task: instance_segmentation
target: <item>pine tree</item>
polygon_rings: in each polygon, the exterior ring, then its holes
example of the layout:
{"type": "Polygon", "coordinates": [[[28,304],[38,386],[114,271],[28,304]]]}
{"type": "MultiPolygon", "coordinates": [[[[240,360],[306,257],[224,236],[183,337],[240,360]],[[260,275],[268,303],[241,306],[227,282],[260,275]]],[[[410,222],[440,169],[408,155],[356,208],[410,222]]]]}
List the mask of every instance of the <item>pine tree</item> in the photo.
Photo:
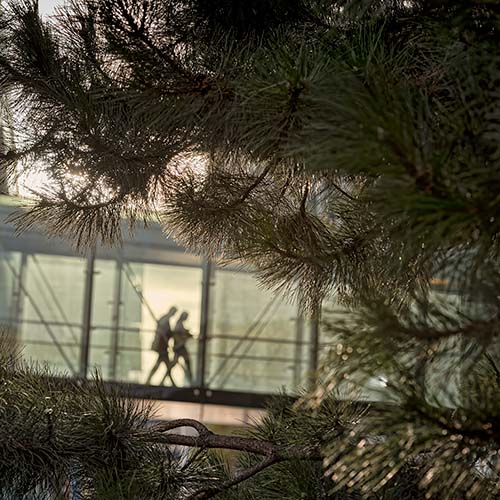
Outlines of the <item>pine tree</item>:
{"type": "MultiPolygon", "coordinates": [[[[500,150],[499,51],[500,5],[496,0],[452,1],[427,0],[403,1],[251,0],[245,3],[228,0],[74,0],[50,20],[40,20],[35,1],[11,0],[0,18],[0,83],[14,110],[16,150],[3,155],[2,165],[12,172],[43,167],[52,181],[17,221],[20,229],[44,223],[48,234],[64,234],[81,250],[96,241],[119,244],[122,216],[135,225],[156,216],[174,238],[194,251],[223,263],[237,262],[251,269],[263,285],[299,302],[308,313],[322,316],[330,341],[315,389],[294,402],[278,397],[266,420],[252,431],[256,436],[239,442],[240,457],[236,471],[227,471],[220,459],[205,450],[225,443],[191,421],[200,434],[198,440],[182,443],[202,450],[184,463],[170,459],[162,444],[181,444],[181,437],[145,429],[148,415],[118,404],[123,433],[99,444],[114,450],[102,477],[100,452],[80,460],[70,453],[66,462],[56,459],[80,448],[63,432],[48,469],[41,466],[48,449],[33,444],[51,427],[15,431],[30,436],[27,457],[19,452],[11,459],[12,444],[4,439],[7,462],[19,464],[8,483],[25,492],[54,478],[78,476],[83,497],[106,498],[101,487],[117,488],[108,498],[211,498],[409,498],[487,498],[499,496],[499,299],[500,150]],[[352,397],[371,380],[381,380],[377,392],[387,403],[364,409],[338,400],[352,397]],[[40,471],[27,483],[26,463],[40,471]],[[151,448],[135,440],[155,434],[151,448]],[[160,473],[153,466],[170,460],[160,473]]],[[[20,416],[39,395],[16,390],[20,416]]],[[[80,429],[80,423],[64,418],[63,425],[80,429]]],[[[108,400],[96,382],[101,407],[108,400]]],[[[16,378],[17,368],[4,377],[7,382],[16,378]]],[[[59,413],[74,416],[74,406],[59,413]]],[[[116,409],[119,396],[110,397],[116,409]]]]}

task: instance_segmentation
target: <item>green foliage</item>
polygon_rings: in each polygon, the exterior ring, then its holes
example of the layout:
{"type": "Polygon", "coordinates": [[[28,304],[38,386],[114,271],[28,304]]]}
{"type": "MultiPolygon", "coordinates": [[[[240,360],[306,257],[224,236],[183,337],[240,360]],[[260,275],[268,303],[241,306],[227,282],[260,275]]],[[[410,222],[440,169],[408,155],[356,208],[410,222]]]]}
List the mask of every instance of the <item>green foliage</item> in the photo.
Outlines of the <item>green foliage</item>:
{"type": "MultiPolygon", "coordinates": [[[[20,229],[43,222],[50,234],[66,234],[81,249],[99,240],[109,243],[120,241],[122,215],[133,225],[154,215],[179,242],[222,263],[236,262],[253,269],[262,284],[298,300],[304,308],[317,313],[324,302],[333,300],[352,309],[327,317],[324,328],[331,336],[317,390],[297,404],[277,401],[253,435],[289,450],[295,445],[318,451],[325,461],[280,461],[222,494],[220,498],[401,498],[488,498],[498,496],[498,362],[500,185],[498,68],[500,13],[497,1],[298,0],[294,1],[169,0],[165,1],[101,0],[73,1],[52,19],[40,19],[35,1],[11,0],[0,16],[0,89],[12,102],[17,150],[2,155],[2,166],[12,171],[43,168],[52,180],[29,211],[17,217],[20,229]],[[398,404],[374,407],[365,413],[335,400],[376,380],[372,395],[398,404]],[[440,301],[432,283],[449,295],[440,301]]],[[[5,407],[5,435],[5,484],[16,494],[43,487],[49,474],[56,484],[73,473],[92,480],[86,491],[95,498],[188,496],[200,477],[225,482],[230,475],[218,458],[209,455],[185,469],[167,453],[143,442],[147,414],[94,386],[75,386],[75,398],[57,397],[59,408],[52,405],[57,383],[20,368],[16,390],[1,389],[17,403],[5,407]],[[28,436],[37,453],[12,445],[12,436],[28,436]],[[62,433],[52,436],[52,420],[57,417],[62,433]]],[[[238,471],[259,464],[254,455],[242,454],[238,471]]]]}
{"type": "Polygon", "coordinates": [[[161,443],[161,439],[150,427],[154,414],[152,406],[140,403],[105,387],[97,373],[92,381],[69,380],[38,366],[27,365],[19,359],[8,343],[8,337],[3,337],[0,352],[0,498],[24,498],[32,495],[38,499],[63,498],[64,492],[72,492],[78,499],[154,499],[181,498],[207,480],[217,478],[217,472],[205,453],[194,456],[173,455],[173,451],[161,443]]]}
{"type": "MultiPolygon", "coordinates": [[[[24,170],[40,165],[55,182],[41,194],[40,202],[18,220],[21,228],[44,222],[51,233],[71,235],[77,247],[84,247],[99,238],[107,242],[120,241],[120,217],[126,214],[131,224],[158,214],[169,232],[196,251],[226,261],[238,261],[255,269],[263,284],[297,297],[312,311],[333,291],[341,293],[346,302],[358,301],[360,294],[378,293],[378,284],[403,277],[385,288],[410,291],[427,279],[434,263],[467,244],[480,263],[485,255],[497,256],[498,210],[498,114],[496,49],[497,11],[491,3],[391,2],[260,1],[247,3],[190,1],[136,2],[125,0],[89,0],[71,3],[56,19],[40,20],[34,2],[13,0],[2,14],[0,78],[20,119],[15,125],[18,153],[4,156],[7,167],[22,157],[24,170]]],[[[474,279],[473,266],[464,272],[464,279],[474,279]]]]}
{"type": "MultiPolygon", "coordinates": [[[[236,487],[216,496],[222,500],[245,499],[330,500],[424,500],[430,492],[436,499],[496,498],[495,464],[492,460],[498,441],[494,441],[492,430],[496,426],[490,418],[497,418],[493,409],[486,418],[483,396],[487,396],[489,403],[495,404],[498,394],[494,390],[481,395],[482,405],[468,421],[460,411],[453,412],[429,404],[418,390],[402,385],[402,390],[407,398],[401,405],[379,405],[371,407],[339,401],[329,395],[318,405],[294,403],[288,399],[277,399],[271,404],[267,418],[253,428],[252,434],[264,439],[275,439],[284,446],[298,443],[321,446],[326,458],[322,461],[288,461],[276,464],[236,487]],[[302,437],[293,430],[302,431],[302,437]]],[[[239,468],[243,469],[255,463],[256,458],[245,454],[240,457],[239,468]]]]}
{"type": "Polygon", "coordinates": [[[383,302],[369,303],[353,312],[327,314],[325,326],[331,337],[331,346],[324,361],[323,384],[342,397],[352,397],[357,389],[367,398],[387,402],[377,404],[360,420],[344,443],[333,441],[325,449],[327,473],[339,487],[355,488],[364,494],[380,494],[403,474],[409,473],[414,480],[406,486],[430,498],[456,499],[469,498],[498,498],[500,484],[498,476],[497,452],[500,442],[496,434],[498,427],[498,299],[494,296],[475,304],[463,289],[456,295],[434,293],[416,301],[407,308],[398,308],[383,302]]]}

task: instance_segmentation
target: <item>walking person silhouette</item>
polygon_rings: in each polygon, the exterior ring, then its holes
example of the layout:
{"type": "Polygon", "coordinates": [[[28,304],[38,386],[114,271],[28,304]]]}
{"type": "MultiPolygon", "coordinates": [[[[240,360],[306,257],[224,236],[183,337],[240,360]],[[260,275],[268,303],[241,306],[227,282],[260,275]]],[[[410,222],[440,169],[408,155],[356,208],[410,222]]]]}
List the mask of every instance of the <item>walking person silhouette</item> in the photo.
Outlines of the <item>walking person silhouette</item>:
{"type": "Polygon", "coordinates": [[[187,319],[189,315],[186,311],[183,311],[176,322],[172,335],[174,342],[174,357],[170,364],[170,366],[162,382],[169,376],[172,381],[171,372],[172,368],[180,361],[178,360],[182,358],[184,362],[184,370],[188,379],[188,382],[191,387],[192,383],[192,375],[190,357],[186,347],[186,342],[193,337],[189,330],[185,328],[184,323],[187,319]]]}
{"type": "Polygon", "coordinates": [[[157,321],[157,326],[154,339],[150,350],[156,351],[158,354],[158,358],[149,375],[145,385],[149,385],[153,376],[163,362],[166,366],[167,372],[165,376],[162,380],[161,385],[165,382],[166,378],[169,377],[173,386],[175,386],[175,383],[170,375],[171,367],[169,352],[169,341],[172,335],[172,332],[170,324],[170,319],[177,313],[177,309],[174,305],[170,310],[157,321]]]}

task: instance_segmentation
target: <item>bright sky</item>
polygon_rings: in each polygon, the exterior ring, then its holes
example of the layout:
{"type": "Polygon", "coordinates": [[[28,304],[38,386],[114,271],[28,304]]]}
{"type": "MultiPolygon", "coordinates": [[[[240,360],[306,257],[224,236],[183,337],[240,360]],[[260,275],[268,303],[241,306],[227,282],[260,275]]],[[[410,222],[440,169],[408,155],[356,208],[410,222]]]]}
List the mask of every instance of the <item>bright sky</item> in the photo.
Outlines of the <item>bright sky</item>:
{"type": "MultiPolygon", "coordinates": [[[[17,189],[17,193],[22,196],[27,197],[33,196],[31,189],[38,190],[42,188],[48,181],[47,175],[42,172],[33,172],[33,171],[26,175],[21,175],[18,180],[17,189]]],[[[56,6],[63,4],[63,0],[39,0],[39,10],[42,15],[49,15],[53,13],[56,6]]]]}
{"type": "Polygon", "coordinates": [[[51,14],[53,11],[55,6],[57,5],[61,5],[63,2],[60,0],[39,0],[39,8],[40,12],[42,15],[51,14]]]}
{"type": "MultiPolygon", "coordinates": [[[[11,186],[13,192],[23,197],[30,198],[35,197],[34,193],[42,191],[51,184],[49,177],[42,169],[35,171],[33,169],[29,169],[27,173],[20,173],[15,186],[11,186]]],[[[43,16],[52,14],[56,6],[64,4],[65,0],[39,0],[39,8],[40,12],[43,16]]],[[[193,167],[194,163],[198,163],[200,166],[200,170],[203,170],[203,166],[205,162],[204,158],[200,158],[195,162],[191,156],[186,163],[193,167]]]]}

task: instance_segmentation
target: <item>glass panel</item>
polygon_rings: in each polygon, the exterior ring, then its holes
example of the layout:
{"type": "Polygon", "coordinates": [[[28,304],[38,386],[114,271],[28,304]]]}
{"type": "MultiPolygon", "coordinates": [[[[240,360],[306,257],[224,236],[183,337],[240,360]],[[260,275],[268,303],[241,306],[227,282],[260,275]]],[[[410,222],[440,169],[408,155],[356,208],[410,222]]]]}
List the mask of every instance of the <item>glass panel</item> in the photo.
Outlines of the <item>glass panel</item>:
{"type": "Polygon", "coordinates": [[[20,341],[23,346],[22,354],[25,358],[47,363],[57,369],[72,374],[77,374],[79,369],[82,314],[86,264],[83,259],[53,255],[34,254],[27,257],[23,280],[24,286],[20,316],[20,341]]]}
{"type": "Polygon", "coordinates": [[[121,275],[120,286],[121,290],[118,329],[118,341],[116,344],[116,364],[115,373],[111,376],[116,380],[122,380],[137,383],[141,383],[143,365],[142,358],[141,329],[143,310],[141,298],[142,285],[144,270],[142,264],[132,265],[126,262],[121,262],[121,275]]]}
{"type": "Polygon", "coordinates": [[[168,310],[175,306],[177,311],[170,319],[170,328],[173,330],[183,311],[188,313],[183,325],[192,335],[186,343],[180,357],[172,368],[171,375],[176,386],[190,385],[185,369],[186,358],[194,372],[197,350],[198,326],[200,322],[201,292],[202,272],[200,268],[107,260],[97,260],[93,305],[93,321],[91,339],[90,364],[100,369],[105,379],[125,381],[133,383],[172,384],[171,378],[164,379],[167,369],[167,360],[170,365],[174,360],[174,339],[170,340],[168,347],[163,346],[160,354],[152,349],[158,320],[164,316],[168,310]],[[167,349],[169,358],[166,358],[167,349]]]}
{"type": "MultiPolygon", "coordinates": [[[[192,374],[196,374],[201,304],[202,269],[198,267],[190,267],[150,264],[143,264],[142,285],[142,319],[140,325],[143,367],[139,380],[144,383],[148,381],[154,367],[160,359],[160,355],[152,349],[158,319],[164,317],[173,306],[177,309],[176,313],[168,320],[176,338],[169,341],[169,356],[176,363],[171,372],[174,384],[178,386],[186,386],[191,384],[186,372],[186,361],[190,366],[192,374]],[[190,333],[192,337],[182,331],[182,327],[190,333]],[[177,345],[177,357],[174,350],[177,345]],[[187,342],[182,344],[185,337],[187,342]],[[174,333],[177,327],[178,333],[174,333]]],[[[170,384],[171,380],[162,381],[166,372],[165,362],[161,362],[159,367],[153,374],[150,382],[154,384],[164,383],[170,384]]]]}
{"type": "Polygon", "coordinates": [[[20,266],[21,254],[17,252],[12,252],[4,250],[0,243],[0,325],[4,328],[15,328],[16,319],[17,314],[16,311],[18,300],[18,279],[20,272],[20,266]]]}
{"type": "Polygon", "coordinates": [[[310,344],[304,328],[303,321],[299,318],[296,306],[281,301],[269,292],[259,288],[254,278],[248,273],[224,270],[216,270],[215,284],[211,290],[211,310],[206,379],[209,388],[255,392],[274,392],[281,388],[293,388],[303,382],[307,367],[310,344]]]}
{"type": "Polygon", "coordinates": [[[18,252],[5,251],[0,243],[0,333],[8,339],[14,349],[19,349],[17,332],[18,328],[18,312],[20,305],[19,282],[19,278],[21,274],[21,254],[18,252]]]}
{"type": "Polygon", "coordinates": [[[95,259],[92,305],[92,315],[89,354],[89,372],[96,368],[99,370],[104,379],[110,379],[112,370],[113,358],[111,354],[112,347],[113,317],[113,304],[116,268],[116,261],[110,260],[95,259]]]}
{"type": "Polygon", "coordinates": [[[93,318],[91,338],[91,346],[89,358],[90,364],[98,368],[106,380],[121,380],[135,382],[134,373],[141,371],[141,352],[139,327],[141,320],[141,308],[140,297],[132,291],[125,278],[128,264],[121,261],[107,260],[98,260],[95,267],[96,273],[93,300],[93,318]]]}

